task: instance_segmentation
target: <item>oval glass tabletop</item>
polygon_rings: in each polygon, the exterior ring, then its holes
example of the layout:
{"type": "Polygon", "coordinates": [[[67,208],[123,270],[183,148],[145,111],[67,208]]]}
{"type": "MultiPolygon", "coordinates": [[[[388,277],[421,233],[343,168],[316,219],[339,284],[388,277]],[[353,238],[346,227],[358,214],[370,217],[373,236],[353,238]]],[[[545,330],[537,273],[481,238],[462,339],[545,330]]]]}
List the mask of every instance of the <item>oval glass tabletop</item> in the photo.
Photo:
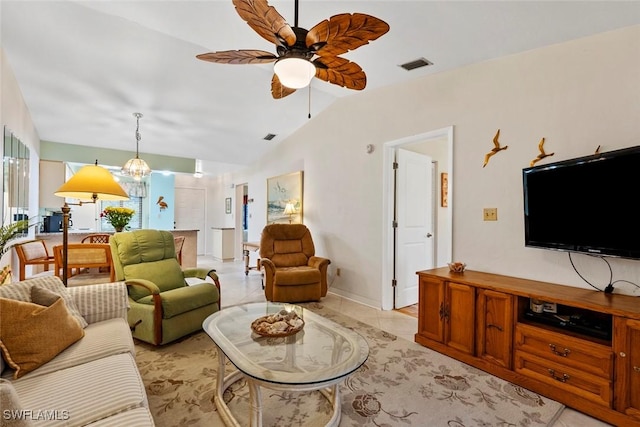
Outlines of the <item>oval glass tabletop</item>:
{"type": "Polygon", "coordinates": [[[332,381],[348,375],[360,367],[367,360],[369,349],[366,340],[355,332],[297,305],[277,303],[255,303],[226,308],[211,315],[203,322],[203,328],[229,360],[243,373],[258,380],[282,384],[311,384],[332,381]],[[304,328],[294,335],[276,338],[259,336],[251,328],[251,322],[262,316],[277,313],[281,310],[293,311],[305,321],[304,328]]]}

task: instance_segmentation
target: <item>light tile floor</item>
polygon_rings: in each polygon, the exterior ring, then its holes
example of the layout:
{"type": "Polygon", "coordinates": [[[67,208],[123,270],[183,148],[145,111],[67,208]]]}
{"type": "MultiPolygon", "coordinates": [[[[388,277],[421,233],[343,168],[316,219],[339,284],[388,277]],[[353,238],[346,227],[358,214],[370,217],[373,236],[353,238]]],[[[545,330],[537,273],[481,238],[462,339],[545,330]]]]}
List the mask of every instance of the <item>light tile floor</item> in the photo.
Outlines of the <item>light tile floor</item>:
{"type": "MultiPolygon", "coordinates": [[[[260,272],[253,270],[247,275],[244,274],[244,265],[241,261],[225,262],[219,262],[208,256],[199,256],[198,261],[198,267],[215,268],[219,277],[221,285],[222,308],[239,304],[266,301],[262,287],[262,280],[260,272]]],[[[386,331],[413,342],[415,333],[417,329],[417,318],[395,311],[384,311],[358,303],[329,292],[322,302],[325,306],[357,319],[362,322],[386,331]]],[[[552,427],[604,427],[609,425],[579,412],[566,408],[552,427]]]]}

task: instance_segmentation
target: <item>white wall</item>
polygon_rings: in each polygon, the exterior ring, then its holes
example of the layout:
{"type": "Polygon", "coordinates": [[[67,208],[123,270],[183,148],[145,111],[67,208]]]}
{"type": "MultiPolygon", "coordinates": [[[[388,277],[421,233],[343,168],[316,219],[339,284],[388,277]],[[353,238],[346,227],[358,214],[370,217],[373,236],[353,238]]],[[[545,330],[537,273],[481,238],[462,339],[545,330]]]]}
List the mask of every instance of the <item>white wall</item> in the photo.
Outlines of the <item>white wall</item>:
{"type": "MultiPolygon", "coordinates": [[[[338,101],[250,168],[234,175],[233,182],[248,182],[252,199],[249,240],[258,240],[265,221],[265,182],[268,177],[303,169],[304,173],[304,222],[312,231],[318,254],[332,259],[332,268],[340,267],[343,273],[333,281],[332,291],[375,306],[381,306],[382,218],[382,149],[366,155],[365,146],[370,143],[379,148],[386,142],[454,125],[454,135],[453,251],[455,259],[465,261],[470,269],[554,282],[579,287],[588,287],[572,270],[566,254],[524,247],[521,171],[538,154],[537,145],[542,137],[546,138],[545,149],[556,154],[540,162],[561,160],[593,153],[598,145],[605,151],[640,145],[640,25],[429,76],[397,87],[365,91],[338,101]],[[492,148],[492,138],[499,127],[501,131],[500,141],[510,148],[493,157],[486,168],[482,168],[484,154],[492,148]],[[482,222],[483,207],[497,207],[499,221],[482,222]]],[[[606,265],[596,258],[578,256],[580,272],[599,284],[608,280],[606,265]]],[[[640,283],[640,261],[611,259],[615,278],[640,283]]],[[[621,284],[617,287],[631,292],[634,288],[621,284]]]]}

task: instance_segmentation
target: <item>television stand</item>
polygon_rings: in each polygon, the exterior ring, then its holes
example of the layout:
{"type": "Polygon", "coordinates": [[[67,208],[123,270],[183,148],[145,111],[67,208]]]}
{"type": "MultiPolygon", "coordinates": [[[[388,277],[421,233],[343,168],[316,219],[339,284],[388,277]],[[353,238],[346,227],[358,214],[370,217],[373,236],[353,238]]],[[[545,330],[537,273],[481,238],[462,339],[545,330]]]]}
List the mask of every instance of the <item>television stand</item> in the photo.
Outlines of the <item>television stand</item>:
{"type": "Polygon", "coordinates": [[[640,426],[640,304],[636,297],[608,293],[513,277],[472,271],[453,273],[447,268],[419,271],[419,316],[416,342],[614,425],[640,426]],[[540,313],[532,311],[532,299],[547,302],[548,310],[540,313]]]}

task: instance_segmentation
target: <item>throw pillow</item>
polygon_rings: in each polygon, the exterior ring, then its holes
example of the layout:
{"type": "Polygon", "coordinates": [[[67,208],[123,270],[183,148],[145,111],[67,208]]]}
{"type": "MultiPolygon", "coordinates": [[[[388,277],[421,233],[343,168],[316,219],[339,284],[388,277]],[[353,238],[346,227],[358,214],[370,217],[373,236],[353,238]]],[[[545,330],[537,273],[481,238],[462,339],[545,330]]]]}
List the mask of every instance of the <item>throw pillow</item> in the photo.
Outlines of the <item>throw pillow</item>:
{"type": "Polygon", "coordinates": [[[0,348],[8,365],[15,369],[14,380],[46,363],[72,344],[84,337],[84,330],[66,308],[64,299],[60,298],[48,307],[43,306],[28,302],[0,298],[0,323],[2,327],[0,331],[0,348]]]}
{"type": "Polygon", "coordinates": [[[0,297],[27,302],[31,302],[31,286],[39,285],[59,294],[65,302],[65,304],[70,313],[74,316],[84,329],[88,324],[80,312],[72,296],[59,277],[55,276],[45,276],[12,283],[4,286],[0,286],[0,297]]]}
{"type": "Polygon", "coordinates": [[[60,295],[46,288],[41,285],[34,285],[31,289],[31,301],[32,303],[48,307],[62,297],[60,295]]]}

